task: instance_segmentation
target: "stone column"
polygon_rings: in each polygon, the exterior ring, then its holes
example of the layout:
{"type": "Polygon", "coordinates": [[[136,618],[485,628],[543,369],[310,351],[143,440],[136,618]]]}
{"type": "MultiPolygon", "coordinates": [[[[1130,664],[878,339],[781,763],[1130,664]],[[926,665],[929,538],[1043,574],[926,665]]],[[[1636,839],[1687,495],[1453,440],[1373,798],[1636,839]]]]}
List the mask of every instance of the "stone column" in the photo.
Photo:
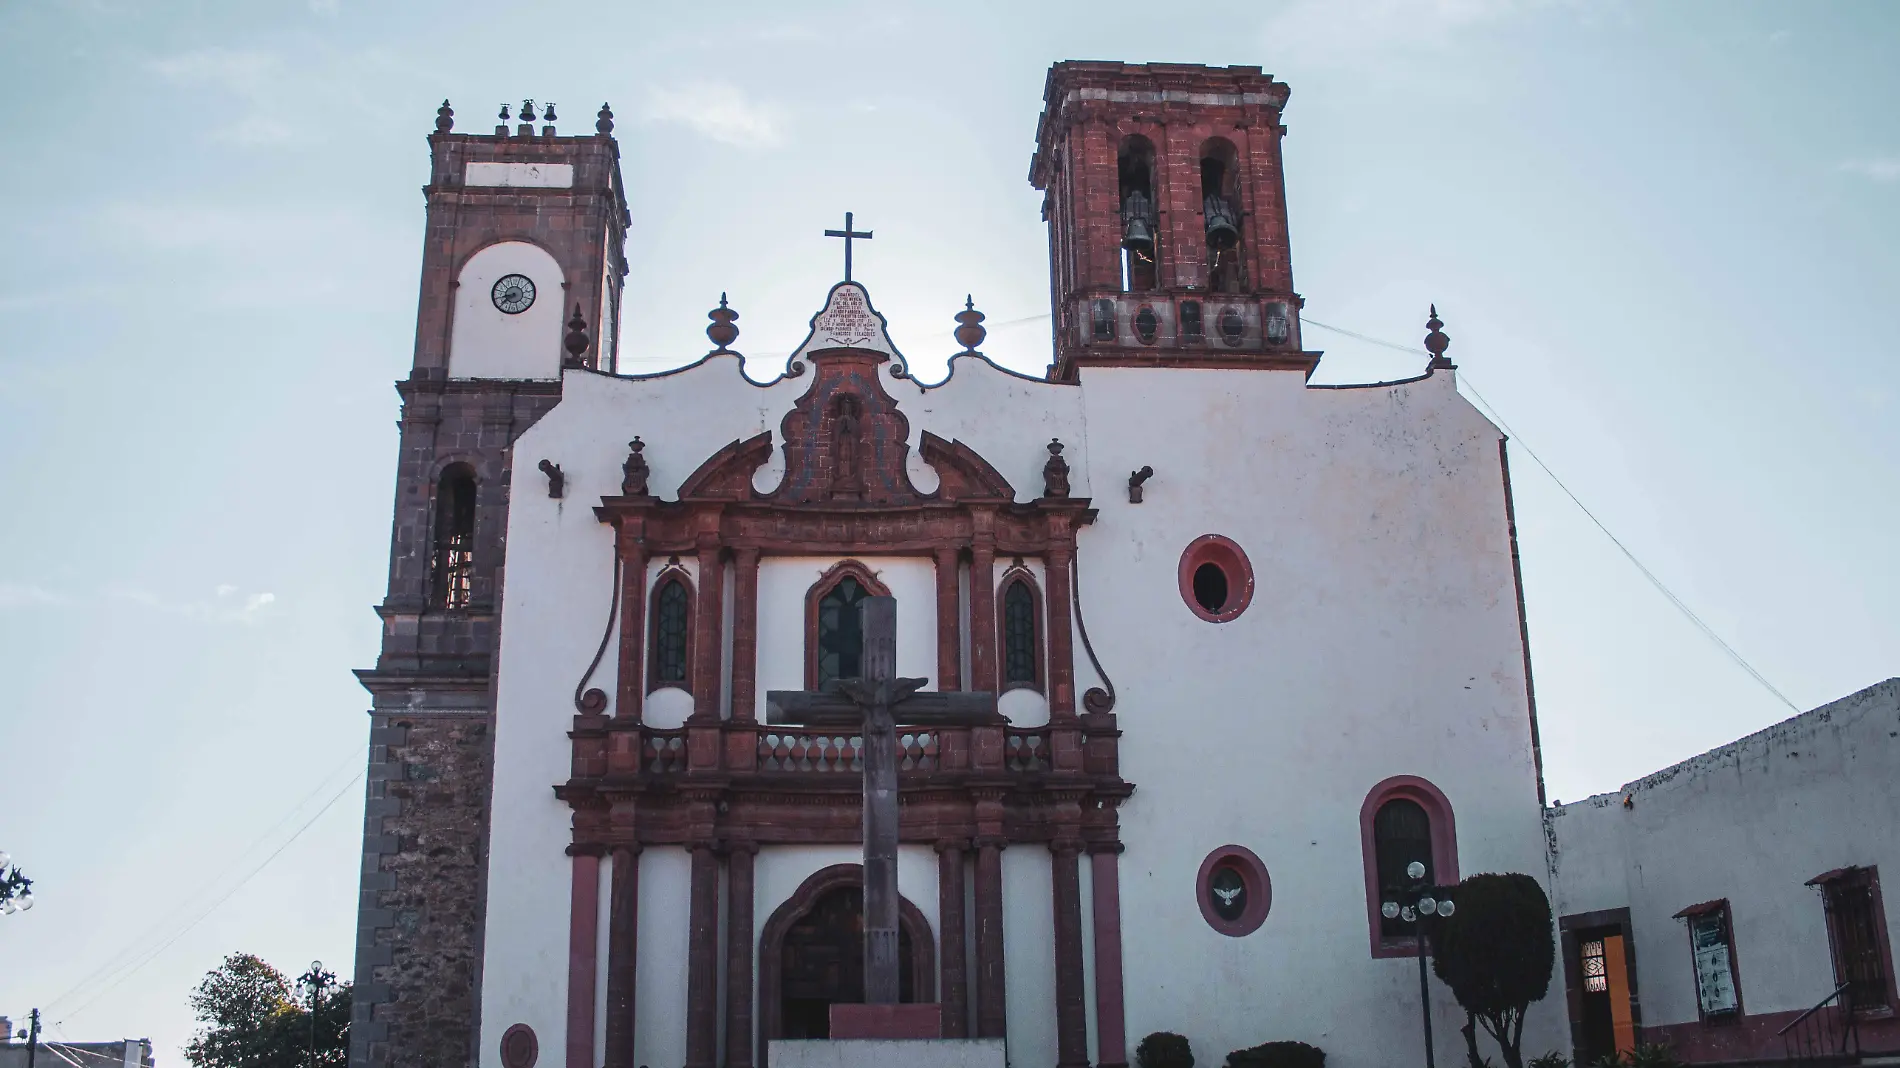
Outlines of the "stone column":
{"type": "Polygon", "coordinates": [[[1122,951],[1119,901],[1118,856],[1123,847],[1117,842],[1090,845],[1092,895],[1098,1068],[1126,1068],[1127,1039],[1125,1030],[1122,951]]]}
{"type": "Polygon", "coordinates": [[[599,897],[599,854],[596,846],[571,846],[572,870],[565,1062],[566,1068],[595,1068],[593,1040],[594,1035],[599,897]]]}
{"type": "Polygon", "coordinates": [[[1001,852],[1007,842],[999,836],[981,836],[976,841],[975,893],[977,972],[977,1038],[1002,1038],[1006,1036],[1007,1019],[1004,955],[1001,852]]]}
{"type": "Polygon", "coordinates": [[[736,841],[729,844],[726,979],[726,1068],[753,1068],[754,979],[753,934],[754,883],[754,859],[758,846],[753,842],[736,841]]]}
{"type": "Polygon", "coordinates": [[[937,650],[937,676],[935,683],[937,690],[960,690],[961,684],[960,557],[955,548],[939,548],[935,554],[937,650]]]}
{"type": "Polygon", "coordinates": [[[994,547],[992,538],[979,537],[972,549],[971,600],[972,689],[979,692],[998,692],[998,674],[997,670],[994,547]]]}
{"type": "MultiPolygon", "coordinates": [[[[687,1027],[685,1068],[715,1068],[717,1043],[718,861],[709,842],[695,842],[688,846],[691,856],[689,911],[689,941],[687,967],[687,1027]]],[[[569,1068],[586,1068],[590,1066],[569,1064],[569,1068]]]]}
{"type": "Polygon", "coordinates": [[[1055,1006],[1058,1046],[1058,1068],[1088,1068],[1085,993],[1078,862],[1080,843],[1072,839],[1061,839],[1051,844],[1055,957],[1055,1006]]]}
{"type": "Polygon", "coordinates": [[[939,908],[940,968],[939,991],[943,1038],[963,1038],[968,1036],[967,986],[964,914],[964,869],[965,843],[960,840],[948,839],[936,843],[939,860],[939,908]]]}
{"type": "Polygon", "coordinates": [[[708,537],[703,536],[697,552],[697,602],[694,615],[693,684],[694,708],[690,719],[702,724],[717,724],[720,718],[723,638],[723,566],[720,547],[708,537]]]}
{"type": "Polygon", "coordinates": [[[605,1068],[634,1068],[634,1055],[637,941],[638,865],[641,846],[617,846],[612,853],[610,895],[605,1068]]]}
{"type": "Polygon", "coordinates": [[[1048,657],[1050,718],[1072,720],[1076,715],[1071,607],[1072,599],[1071,584],[1072,548],[1058,547],[1049,550],[1046,557],[1046,613],[1048,625],[1047,653],[1048,657]]]}
{"type": "Polygon", "coordinates": [[[726,731],[724,767],[732,771],[750,771],[756,767],[758,739],[756,708],[759,551],[755,548],[739,548],[734,551],[734,610],[731,679],[732,694],[731,715],[726,731]]]}
{"type": "Polygon", "coordinates": [[[623,527],[618,540],[617,550],[621,563],[620,617],[617,698],[615,706],[615,718],[638,723],[642,716],[645,685],[644,660],[645,647],[646,571],[648,559],[640,533],[623,527]]]}

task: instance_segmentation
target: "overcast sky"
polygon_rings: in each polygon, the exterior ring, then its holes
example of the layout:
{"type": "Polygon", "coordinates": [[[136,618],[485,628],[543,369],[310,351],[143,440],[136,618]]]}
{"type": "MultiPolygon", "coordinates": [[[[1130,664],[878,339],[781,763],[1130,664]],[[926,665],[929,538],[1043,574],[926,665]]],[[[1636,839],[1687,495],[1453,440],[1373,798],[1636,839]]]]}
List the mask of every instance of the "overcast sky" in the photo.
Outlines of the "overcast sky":
{"type": "MultiPolygon", "coordinates": [[[[586,131],[601,100],[614,103],[633,219],[622,351],[647,371],[705,352],[703,311],[728,291],[758,372],[792,347],[838,271],[838,244],[819,235],[848,209],[875,234],[856,266],[921,375],[938,372],[966,291],[991,318],[990,354],[1034,373],[1049,359],[1046,236],[1025,176],[1046,66],[1067,57],[1259,65],[1292,85],[1285,144],[1295,277],[1311,320],[1411,345],[1436,300],[1461,374],[1509,425],[1547,780],[1558,799],[1602,791],[1792,714],[1653,589],[1523,450],[1532,448],[1619,538],[1786,697],[1804,710],[1896,674],[1900,370],[1892,316],[1900,280],[1900,5],[1864,4],[1397,2],[810,4],[0,1],[0,557],[0,841],[40,883],[37,909],[0,920],[0,1014],[43,1006],[58,1038],[153,1037],[168,1068],[191,1031],[188,991],[228,951],[255,951],[295,974],[314,956],[350,972],[368,700],[348,671],[373,663],[386,566],[399,379],[411,358],[429,128],[445,95],[464,130],[487,130],[501,101],[555,100],[566,132],[586,131]]],[[[1423,360],[1311,328],[1324,382],[1416,374],[1423,360]]]]}

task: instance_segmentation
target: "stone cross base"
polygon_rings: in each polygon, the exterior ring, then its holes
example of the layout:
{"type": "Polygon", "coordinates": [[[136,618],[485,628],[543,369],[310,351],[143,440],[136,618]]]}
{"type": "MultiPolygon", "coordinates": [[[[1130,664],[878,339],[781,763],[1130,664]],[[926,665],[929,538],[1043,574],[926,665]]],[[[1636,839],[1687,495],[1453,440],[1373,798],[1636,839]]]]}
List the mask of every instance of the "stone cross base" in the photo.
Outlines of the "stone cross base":
{"type": "Polygon", "coordinates": [[[839,1003],[829,1006],[830,1036],[838,1040],[871,1039],[938,1039],[942,1037],[941,1009],[939,1004],[860,1004],[839,1003]]]}
{"type": "Polygon", "coordinates": [[[966,1068],[1007,1068],[1004,1039],[856,1039],[852,1040],[773,1040],[768,1043],[768,1060],[772,1068],[966,1068]]]}

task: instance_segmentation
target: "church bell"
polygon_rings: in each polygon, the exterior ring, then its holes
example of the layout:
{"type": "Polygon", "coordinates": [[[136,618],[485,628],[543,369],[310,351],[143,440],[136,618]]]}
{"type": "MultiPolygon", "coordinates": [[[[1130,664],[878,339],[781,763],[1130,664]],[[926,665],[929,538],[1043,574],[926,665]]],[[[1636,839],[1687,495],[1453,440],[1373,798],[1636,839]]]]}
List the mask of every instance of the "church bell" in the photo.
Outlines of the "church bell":
{"type": "Polygon", "coordinates": [[[1122,213],[1124,233],[1121,247],[1151,256],[1154,244],[1154,225],[1149,198],[1142,192],[1137,190],[1128,194],[1124,202],[1122,213]]]}
{"type": "Polygon", "coordinates": [[[1204,199],[1205,230],[1209,246],[1218,249],[1235,247],[1239,242],[1238,220],[1233,207],[1225,198],[1214,194],[1209,194],[1204,199]]]}

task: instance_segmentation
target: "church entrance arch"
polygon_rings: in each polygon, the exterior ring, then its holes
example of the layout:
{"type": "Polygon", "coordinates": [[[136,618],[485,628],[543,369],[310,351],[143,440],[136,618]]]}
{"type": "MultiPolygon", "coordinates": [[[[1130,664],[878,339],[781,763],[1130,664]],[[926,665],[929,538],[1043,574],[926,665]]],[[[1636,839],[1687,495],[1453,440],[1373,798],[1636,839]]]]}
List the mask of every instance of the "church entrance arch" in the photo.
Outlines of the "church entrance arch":
{"type": "MultiPolygon", "coordinates": [[[[829,1005],[863,1001],[863,874],[861,864],[837,864],[813,873],[772,915],[761,932],[759,982],[759,1064],[765,1064],[765,1042],[777,1038],[829,1038],[829,1005]]],[[[922,912],[908,898],[900,899],[900,1001],[907,1003],[935,1001],[934,937],[922,912]]]]}

